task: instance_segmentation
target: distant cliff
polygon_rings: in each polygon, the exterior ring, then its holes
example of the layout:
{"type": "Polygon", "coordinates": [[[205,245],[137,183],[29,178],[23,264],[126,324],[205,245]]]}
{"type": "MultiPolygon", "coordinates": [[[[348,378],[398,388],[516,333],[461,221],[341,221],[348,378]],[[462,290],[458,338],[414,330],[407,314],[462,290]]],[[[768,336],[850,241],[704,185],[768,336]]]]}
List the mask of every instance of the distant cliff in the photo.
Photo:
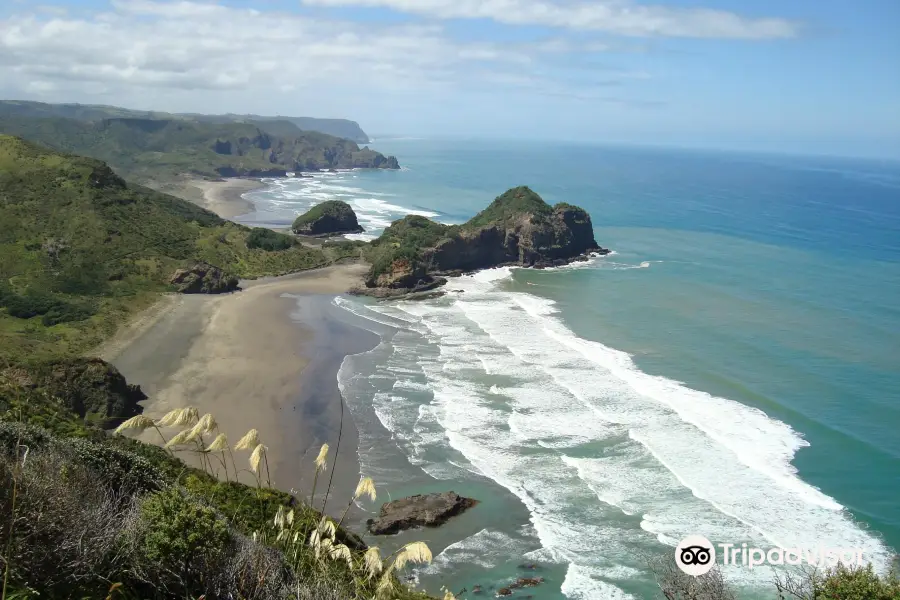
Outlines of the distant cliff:
{"type": "Polygon", "coordinates": [[[450,226],[437,223],[420,216],[411,215],[393,223],[371,246],[367,255],[372,265],[363,292],[375,295],[390,295],[433,288],[443,283],[442,277],[468,271],[504,265],[543,267],[563,265],[574,260],[584,260],[592,251],[600,254],[609,253],[595,242],[590,214],[579,207],[563,203],[551,207],[537,194],[527,187],[518,187],[509,190],[494,200],[490,206],[462,226],[450,226]]]}
{"type": "Polygon", "coordinates": [[[252,177],[283,176],[288,172],[314,171],[330,169],[371,168],[396,169],[400,167],[395,157],[385,156],[367,147],[361,148],[353,141],[313,131],[300,131],[294,123],[282,121],[216,123],[169,119],[118,117],[95,122],[59,117],[0,116],[0,133],[15,135],[57,150],[84,155],[106,161],[121,175],[139,180],[166,178],[185,173],[209,176],[248,176],[252,177]]]}
{"type": "Polygon", "coordinates": [[[357,122],[345,119],[329,119],[306,117],[289,117],[229,114],[221,115],[206,115],[193,113],[168,113],[156,111],[142,111],[102,105],[68,104],[50,104],[30,101],[0,100],[0,116],[36,117],[40,118],[59,117],[87,121],[100,121],[113,118],[176,119],[215,123],[282,121],[290,122],[300,130],[318,132],[347,139],[357,143],[365,144],[371,141],[357,122]]]}

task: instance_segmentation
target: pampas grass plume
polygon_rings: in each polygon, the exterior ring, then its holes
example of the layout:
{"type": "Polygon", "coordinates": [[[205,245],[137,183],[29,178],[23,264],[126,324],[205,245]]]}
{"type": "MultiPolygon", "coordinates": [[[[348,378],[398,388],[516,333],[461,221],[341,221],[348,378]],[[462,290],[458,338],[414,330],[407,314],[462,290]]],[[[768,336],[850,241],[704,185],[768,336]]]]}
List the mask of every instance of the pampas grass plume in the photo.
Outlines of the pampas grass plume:
{"type": "Polygon", "coordinates": [[[251,429],[237,442],[234,448],[237,450],[250,450],[256,448],[260,443],[257,429],[251,429]]]}
{"type": "Polygon", "coordinates": [[[192,430],[183,430],[177,434],[166,443],[165,447],[168,448],[185,444],[192,440],[191,433],[192,435],[192,430]]]}
{"type": "Polygon", "coordinates": [[[194,437],[200,437],[215,430],[218,426],[214,418],[210,413],[206,413],[197,422],[193,429],[194,437]]]}
{"type": "Polygon", "coordinates": [[[183,408],[177,408],[172,410],[167,413],[156,422],[157,426],[171,427],[175,426],[175,424],[180,418],[185,409],[183,408]]]}
{"type": "Polygon", "coordinates": [[[208,451],[224,451],[228,449],[228,444],[226,435],[224,433],[220,433],[207,448],[208,451]]]}
{"type": "Polygon", "coordinates": [[[383,568],[383,565],[378,547],[371,547],[364,553],[364,563],[369,579],[373,578],[380,574],[383,568]]]}
{"type": "Polygon", "coordinates": [[[258,473],[259,466],[267,451],[267,447],[261,444],[258,444],[253,451],[251,455],[249,460],[251,468],[254,473],[258,473]]]}
{"type": "Polygon", "coordinates": [[[285,519],[286,519],[284,507],[283,506],[279,506],[276,513],[274,520],[274,525],[276,528],[283,529],[285,525],[285,519]]]}
{"type": "Polygon", "coordinates": [[[195,425],[199,419],[199,413],[197,408],[188,406],[182,409],[176,420],[174,421],[173,426],[180,427],[185,427],[195,425]]]}
{"type": "Polygon", "coordinates": [[[337,544],[330,549],[329,555],[334,560],[345,560],[350,568],[352,569],[353,565],[351,551],[345,544],[337,544]]]}
{"type": "Polygon", "coordinates": [[[315,466],[318,471],[324,471],[329,448],[328,444],[324,443],[321,447],[318,455],[315,460],[315,466]]]}
{"type": "Polygon", "coordinates": [[[354,496],[357,500],[364,495],[368,495],[371,501],[375,501],[376,497],[376,492],[374,483],[372,479],[366,476],[365,478],[361,479],[356,488],[354,496]]]}
{"type": "Polygon", "coordinates": [[[328,537],[335,540],[336,528],[334,522],[323,517],[318,528],[321,533],[323,537],[328,537]]]}
{"type": "Polygon", "coordinates": [[[138,415],[125,421],[115,429],[115,433],[121,433],[127,430],[136,430],[141,431],[156,426],[153,420],[143,415],[138,415]]]}
{"type": "Polygon", "coordinates": [[[392,569],[401,569],[405,566],[407,562],[418,563],[430,563],[432,559],[432,554],[427,545],[422,541],[410,543],[403,547],[402,551],[396,557],[392,565],[392,569]]]}

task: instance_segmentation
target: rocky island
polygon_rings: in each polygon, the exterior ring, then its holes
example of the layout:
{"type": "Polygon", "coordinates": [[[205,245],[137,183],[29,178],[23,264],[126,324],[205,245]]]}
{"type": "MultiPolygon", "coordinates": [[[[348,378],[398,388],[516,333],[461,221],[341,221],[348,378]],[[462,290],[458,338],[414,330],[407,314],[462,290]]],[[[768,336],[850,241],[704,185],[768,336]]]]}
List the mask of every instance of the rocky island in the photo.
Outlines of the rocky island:
{"type": "Polygon", "coordinates": [[[595,240],[590,215],[582,208],[564,203],[551,206],[529,187],[521,186],[509,190],[494,200],[486,209],[463,225],[444,225],[417,215],[410,215],[393,223],[370,247],[366,255],[372,265],[363,288],[357,288],[356,293],[385,297],[432,289],[446,282],[446,277],[480,269],[509,265],[544,268],[586,259],[593,253],[603,255],[610,251],[600,247],[595,240]]]}
{"type": "Polygon", "coordinates": [[[301,235],[321,237],[351,233],[360,233],[365,230],[359,225],[356,215],[348,203],[337,200],[329,200],[313,206],[310,210],[296,218],[292,226],[292,231],[296,234],[301,235]]]}

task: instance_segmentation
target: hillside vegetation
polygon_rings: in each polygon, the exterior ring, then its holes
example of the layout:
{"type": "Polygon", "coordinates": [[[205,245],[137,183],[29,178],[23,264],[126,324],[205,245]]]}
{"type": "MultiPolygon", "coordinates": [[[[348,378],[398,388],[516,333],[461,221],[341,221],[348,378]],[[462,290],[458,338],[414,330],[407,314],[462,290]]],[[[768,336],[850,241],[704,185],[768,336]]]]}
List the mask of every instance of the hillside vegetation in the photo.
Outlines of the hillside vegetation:
{"type": "Polygon", "coordinates": [[[0,102],[0,116],[39,117],[62,117],[85,121],[98,121],[117,118],[152,119],[177,119],[191,121],[218,123],[237,123],[278,121],[291,124],[295,130],[313,131],[351,140],[358,143],[369,143],[369,138],[355,121],[344,119],[328,119],[305,117],[291,117],[229,114],[219,115],[208,115],[193,113],[169,113],[157,111],[142,111],[102,105],[68,104],[51,104],[29,101],[6,100],[0,102]]]}
{"type": "Polygon", "coordinates": [[[169,179],[184,173],[211,177],[226,176],[282,176],[287,172],[311,171],[336,168],[399,168],[396,159],[359,146],[355,142],[313,131],[301,131],[287,121],[271,121],[264,123],[226,123],[198,122],[179,119],[111,118],[95,122],[62,117],[34,117],[11,115],[0,117],[0,133],[17,136],[57,150],[97,158],[110,164],[120,175],[134,180],[169,179]]]}
{"type": "MultiPolygon", "coordinates": [[[[254,429],[234,444],[219,434],[213,415],[200,415],[190,407],[179,408],[155,422],[139,414],[127,420],[111,436],[72,410],[70,389],[34,386],[27,371],[0,368],[0,542],[5,598],[63,600],[89,598],[132,599],[237,598],[251,600],[428,600],[426,595],[409,590],[397,580],[406,564],[428,562],[432,555],[425,544],[408,544],[389,556],[367,547],[361,539],[321,513],[322,494],[331,490],[323,484],[319,494],[301,498],[269,488],[266,451],[254,429]],[[166,442],[165,448],[142,443],[118,434],[149,430],[166,442]],[[249,486],[236,482],[238,470],[253,473],[257,484],[249,486]],[[201,468],[190,467],[179,458],[188,454],[200,457],[201,468]]],[[[376,495],[374,483],[367,479],[361,482],[353,500],[370,503],[376,495]]],[[[304,466],[320,474],[332,460],[325,445],[317,459],[304,466]]],[[[74,393],[94,387],[90,380],[75,386],[74,393]]]]}
{"type": "Polygon", "coordinates": [[[159,292],[171,290],[170,280],[176,269],[200,262],[209,263],[236,277],[252,278],[323,266],[345,254],[301,246],[288,236],[255,233],[188,202],[123,181],[104,162],[52,151],[13,137],[0,135],[0,340],[0,359],[66,355],[80,352],[110,335],[130,314],[154,301],[159,292]]]}

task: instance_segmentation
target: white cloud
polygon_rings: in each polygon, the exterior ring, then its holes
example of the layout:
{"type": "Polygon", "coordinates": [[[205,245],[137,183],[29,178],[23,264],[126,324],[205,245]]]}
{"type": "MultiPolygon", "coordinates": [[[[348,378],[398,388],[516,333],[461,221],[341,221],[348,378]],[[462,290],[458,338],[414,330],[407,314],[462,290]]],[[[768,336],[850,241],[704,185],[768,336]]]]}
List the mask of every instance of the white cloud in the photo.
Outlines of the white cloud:
{"type": "Polygon", "coordinates": [[[270,13],[191,1],[115,0],[110,11],[74,16],[41,10],[30,14],[15,14],[0,21],[0,88],[49,89],[48,82],[63,81],[110,85],[205,90],[237,90],[260,86],[284,87],[329,82],[388,88],[464,79],[469,63],[492,64],[495,69],[522,69],[540,59],[543,50],[537,45],[506,46],[488,42],[457,42],[447,37],[439,26],[427,25],[401,25],[385,26],[318,19],[298,15],[270,13]]]}
{"type": "MultiPolygon", "coordinates": [[[[330,20],[288,13],[263,12],[193,1],[113,0],[111,9],[93,13],[68,13],[42,9],[0,18],[0,96],[46,96],[47,101],[72,100],[71,95],[106,95],[110,103],[124,97],[141,97],[141,90],[169,90],[191,93],[196,106],[204,93],[216,92],[215,101],[220,106],[238,92],[304,99],[343,94],[348,88],[383,93],[448,89],[463,91],[478,82],[472,74],[477,68],[495,73],[495,91],[524,87],[535,93],[574,86],[572,81],[557,81],[555,65],[565,67],[568,52],[602,51],[607,47],[559,40],[511,44],[453,40],[436,24],[379,25],[330,20]],[[527,77],[529,84],[521,87],[515,82],[527,77]]],[[[592,80],[629,79],[630,73],[600,68],[580,74],[581,84],[590,85],[592,80]]]]}
{"type": "Polygon", "coordinates": [[[597,0],[590,2],[574,2],[566,0],[301,0],[305,5],[331,7],[361,6],[390,8],[394,10],[441,19],[488,19],[509,25],[534,25],[581,30],[601,31],[630,36],[659,36],[697,38],[755,39],[796,37],[798,25],[783,18],[753,18],[726,11],[700,8],[676,8],[639,4],[626,0],[597,0]]]}

